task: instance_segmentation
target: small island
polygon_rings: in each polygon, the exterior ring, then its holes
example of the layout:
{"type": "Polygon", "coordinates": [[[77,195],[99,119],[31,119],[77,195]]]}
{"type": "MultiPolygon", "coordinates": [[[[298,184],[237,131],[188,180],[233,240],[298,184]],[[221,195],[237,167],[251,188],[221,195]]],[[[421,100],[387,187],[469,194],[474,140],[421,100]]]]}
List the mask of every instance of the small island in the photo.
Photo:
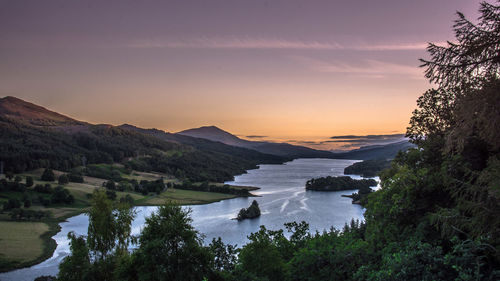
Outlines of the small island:
{"type": "Polygon", "coordinates": [[[238,221],[246,219],[250,219],[258,217],[261,215],[261,212],[258,204],[256,200],[253,200],[252,204],[247,208],[242,208],[239,212],[237,218],[238,221]]]}
{"type": "Polygon", "coordinates": [[[336,177],[326,176],[328,177],[314,178],[306,182],[305,188],[308,190],[323,191],[340,191],[347,190],[362,189],[377,185],[377,182],[373,179],[367,179],[355,180],[348,176],[342,176],[336,177]]]}

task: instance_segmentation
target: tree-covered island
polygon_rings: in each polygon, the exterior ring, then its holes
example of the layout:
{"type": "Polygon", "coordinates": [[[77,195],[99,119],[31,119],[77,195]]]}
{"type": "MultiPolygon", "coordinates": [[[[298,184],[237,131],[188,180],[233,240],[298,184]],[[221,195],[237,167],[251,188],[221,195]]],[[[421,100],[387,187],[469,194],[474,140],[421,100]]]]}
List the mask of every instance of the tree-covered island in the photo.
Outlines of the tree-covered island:
{"type": "Polygon", "coordinates": [[[355,180],[348,176],[342,176],[336,177],[326,176],[328,177],[314,178],[306,182],[305,188],[308,190],[323,191],[338,191],[360,189],[378,185],[376,181],[372,179],[367,179],[355,180]]]}
{"type": "Polygon", "coordinates": [[[253,200],[252,204],[247,208],[242,208],[239,212],[237,218],[238,221],[246,219],[250,219],[259,217],[261,214],[261,212],[258,204],[256,200],[253,200]]]}

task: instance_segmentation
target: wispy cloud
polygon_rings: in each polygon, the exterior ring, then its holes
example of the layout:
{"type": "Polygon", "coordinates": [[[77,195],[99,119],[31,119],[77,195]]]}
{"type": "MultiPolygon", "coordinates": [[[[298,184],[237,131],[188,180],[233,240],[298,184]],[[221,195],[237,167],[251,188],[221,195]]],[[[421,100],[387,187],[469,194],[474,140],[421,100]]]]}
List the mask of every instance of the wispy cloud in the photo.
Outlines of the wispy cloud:
{"type": "Polygon", "coordinates": [[[401,141],[405,139],[405,134],[389,134],[387,135],[353,135],[333,136],[328,140],[323,141],[323,143],[344,143],[345,145],[356,146],[375,145],[380,144],[384,144],[401,141]]]}
{"type": "Polygon", "coordinates": [[[286,141],[286,142],[298,145],[302,145],[319,149],[332,150],[339,150],[354,149],[367,146],[378,145],[383,145],[397,142],[407,140],[404,134],[389,134],[385,135],[351,135],[333,136],[327,139],[321,139],[312,141],[308,140],[290,140],[286,141]]]}
{"type": "Polygon", "coordinates": [[[127,47],[136,48],[194,48],[217,49],[286,49],[309,50],[344,50],[367,51],[400,51],[423,50],[427,47],[427,42],[393,43],[395,44],[353,44],[349,45],[333,42],[309,40],[292,40],[277,38],[260,38],[244,37],[240,38],[234,37],[202,37],[200,38],[195,38],[176,40],[152,39],[138,40],[138,41],[127,45],[127,47]]]}
{"type": "Polygon", "coordinates": [[[129,45],[129,47],[138,48],[196,48],[219,49],[298,49],[321,50],[329,50],[342,49],[343,47],[336,43],[327,43],[315,41],[292,41],[281,39],[244,38],[212,38],[205,37],[201,38],[174,41],[154,40],[143,40],[129,45]]]}
{"type": "Polygon", "coordinates": [[[361,139],[372,140],[376,140],[397,139],[402,138],[406,135],[402,134],[391,134],[387,135],[350,135],[334,136],[330,137],[330,139],[339,140],[337,139],[346,140],[357,140],[361,139]]]}
{"type": "Polygon", "coordinates": [[[259,135],[249,135],[244,137],[247,137],[245,138],[256,139],[261,139],[266,138],[269,136],[259,135]]]}
{"type": "Polygon", "coordinates": [[[427,48],[428,44],[427,42],[416,42],[412,43],[398,43],[394,44],[378,45],[360,45],[352,47],[352,49],[362,51],[395,51],[416,50],[424,50],[427,48]]]}
{"type": "Polygon", "coordinates": [[[307,67],[315,71],[327,73],[333,73],[354,74],[374,78],[383,78],[389,75],[404,75],[412,78],[419,79],[423,78],[422,71],[419,67],[399,64],[369,59],[363,60],[358,65],[351,62],[329,61],[315,59],[307,57],[294,56],[293,58],[307,67]]]}

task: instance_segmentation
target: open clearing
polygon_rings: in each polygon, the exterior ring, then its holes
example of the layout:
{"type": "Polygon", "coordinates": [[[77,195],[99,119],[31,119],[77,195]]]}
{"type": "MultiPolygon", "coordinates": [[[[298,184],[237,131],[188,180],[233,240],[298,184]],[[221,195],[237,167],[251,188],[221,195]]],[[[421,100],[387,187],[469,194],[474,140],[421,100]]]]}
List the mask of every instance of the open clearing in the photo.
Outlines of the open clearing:
{"type": "Polygon", "coordinates": [[[40,222],[18,222],[0,221],[0,241],[0,259],[18,262],[26,262],[31,261],[39,257],[43,254],[43,240],[39,237],[50,229],[46,223],[40,222]]]}

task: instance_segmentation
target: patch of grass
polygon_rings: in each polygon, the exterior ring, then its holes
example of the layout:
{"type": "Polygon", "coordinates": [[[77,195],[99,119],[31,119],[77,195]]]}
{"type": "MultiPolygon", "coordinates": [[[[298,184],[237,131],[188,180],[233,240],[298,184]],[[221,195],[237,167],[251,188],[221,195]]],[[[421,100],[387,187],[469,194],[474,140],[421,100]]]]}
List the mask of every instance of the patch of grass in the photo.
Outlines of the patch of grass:
{"type": "Polygon", "coordinates": [[[51,256],[56,246],[56,242],[50,238],[59,230],[59,226],[55,224],[40,222],[18,222],[0,221],[0,246],[0,272],[4,272],[13,269],[32,265],[40,262],[51,256]]]}
{"type": "Polygon", "coordinates": [[[243,190],[252,191],[260,189],[261,188],[250,186],[242,186],[230,185],[230,187],[234,189],[243,190]]]}
{"type": "Polygon", "coordinates": [[[177,180],[173,178],[170,178],[168,175],[159,173],[151,172],[145,172],[133,171],[128,175],[124,175],[123,178],[128,179],[134,179],[138,181],[144,180],[153,181],[163,178],[165,183],[166,182],[177,182],[177,180]]]}
{"type": "Polygon", "coordinates": [[[181,157],[183,155],[183,151],[179,150],[171,149],[173,150],[170,150],[163,152],[164,155],[168,157],[181,157]]]}
{"type": "Polygon", "coordinates": [[[3,229],[0,233],[0,254],[4,257],[8,257],[12,260],[21,262],[25,262],[33,259],[41,255],[43,250],[41,244],[40,236],[49,230],[49,226],[45,223],[41,222],[16,222],[0,221],[0,229],[3,229]]]}
{"type": "Polygon", "coordinates": [[[235,195],[218,193],[210,192],[206,192],[178,189],[170,188],[159,195],[152,197],[146,198],[137,202],[140,205],[159,205],[163,204],[167,200],[169,200],[176,204],[185,205],[205,204],[219,201],[223,200],[238,197],[235,195]]]}
{"type": "MultiPolygon", "coordinates": [[[[239,190],[245,190],[252,191],[260,189],[261,188],[250,186],[245,186],[229,185],[231,188],[239,190]]],[[[212,185],[220,186],[224,186],[226,184],[222,183],[209,183],[212,185]]]]}

